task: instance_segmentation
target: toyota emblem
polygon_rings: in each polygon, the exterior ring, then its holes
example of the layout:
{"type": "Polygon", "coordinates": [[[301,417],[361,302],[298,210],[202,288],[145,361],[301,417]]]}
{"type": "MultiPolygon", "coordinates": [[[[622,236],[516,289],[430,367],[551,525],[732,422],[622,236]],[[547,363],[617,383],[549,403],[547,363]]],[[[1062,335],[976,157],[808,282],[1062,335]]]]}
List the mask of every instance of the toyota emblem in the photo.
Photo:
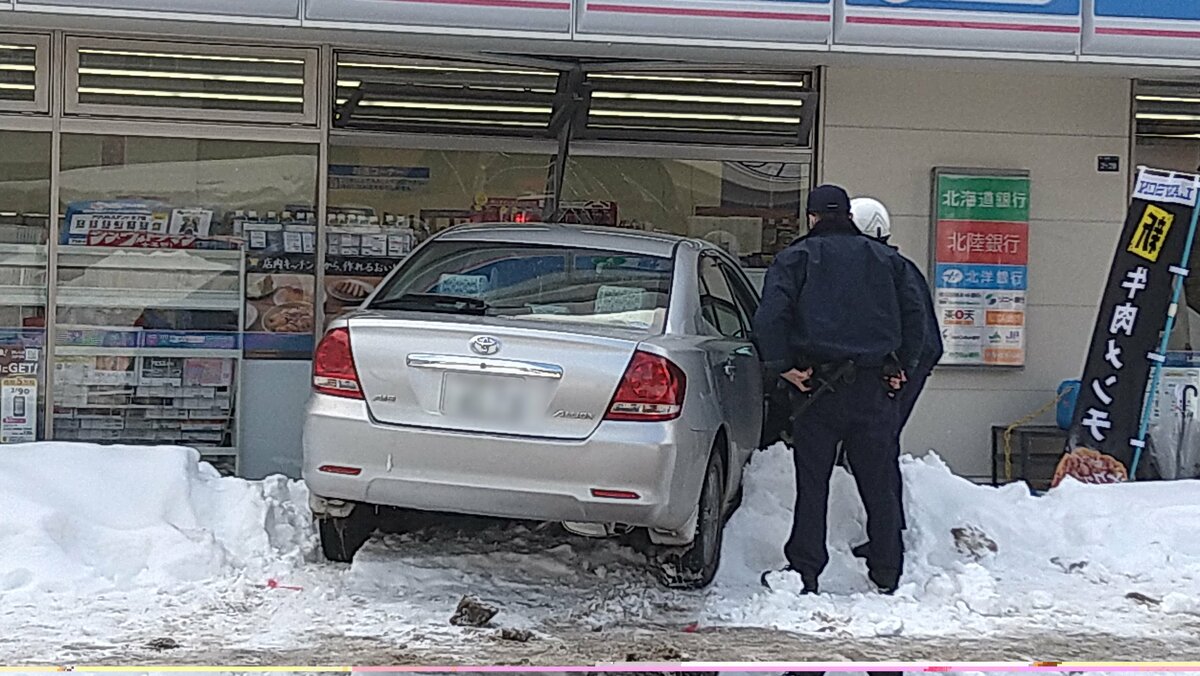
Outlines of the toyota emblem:
{"type": "Polygon", "coordinates": [[[473,352],[482,355],[492,355],[498,352],[500,348],[500,342],[496,338],[489,336],[484,335],[474,337],[469,344],[473,352]]]}

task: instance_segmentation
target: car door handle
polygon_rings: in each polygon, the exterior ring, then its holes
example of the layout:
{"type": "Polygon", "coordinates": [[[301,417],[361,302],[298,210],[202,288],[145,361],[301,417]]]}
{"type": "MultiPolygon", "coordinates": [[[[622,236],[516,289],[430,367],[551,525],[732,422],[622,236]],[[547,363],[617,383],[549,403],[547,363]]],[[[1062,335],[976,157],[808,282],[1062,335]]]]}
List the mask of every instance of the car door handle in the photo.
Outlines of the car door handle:
{"type": "Polygon", "coordinates": [[[723,371],[726,376],[732,379],[735,376],[737,368],[735,363],[731,357],[723,363],[723,371]]]}

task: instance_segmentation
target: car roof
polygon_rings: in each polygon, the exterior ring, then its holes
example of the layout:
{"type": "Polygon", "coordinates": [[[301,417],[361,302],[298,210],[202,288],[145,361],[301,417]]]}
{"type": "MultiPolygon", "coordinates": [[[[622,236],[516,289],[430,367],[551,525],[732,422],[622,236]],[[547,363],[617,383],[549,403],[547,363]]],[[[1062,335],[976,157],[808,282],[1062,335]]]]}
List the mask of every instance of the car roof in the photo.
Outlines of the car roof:
{"type": "Polygon", "coordinates": [[[707,248],[707,243],[671,234],[602,226],[566,224],[530,223],[482,223],[456,226],[437,235],[438,240],[464,241],[483,241],[503,243],[507,242],[603,249],[665,257],[671,257],[679,243],[688,243],[698,248],[707,248]]]}

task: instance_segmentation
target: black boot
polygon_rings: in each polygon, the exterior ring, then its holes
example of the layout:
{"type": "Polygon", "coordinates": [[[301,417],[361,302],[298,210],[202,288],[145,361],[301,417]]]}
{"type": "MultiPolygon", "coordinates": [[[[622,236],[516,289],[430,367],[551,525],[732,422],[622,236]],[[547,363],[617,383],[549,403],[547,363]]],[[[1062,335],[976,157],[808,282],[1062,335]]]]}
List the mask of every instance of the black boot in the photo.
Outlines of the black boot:
{"type": "Polygon", "coordinates": [[[886,595],[892,595],[898,590],[898,580],[890,579],[885,579],[881,576],[869,571],[868,576],[872,583],[876,586],[879,593],[886,595]]]}
{"type": "MultiPolygon", "coordinates": [[[[760,578],[761,585],[768,589],[772,589],[768,578],[771,573],[786,573],[791,572],[799,575],[799,571],[797,571],[789,565],[781,569],[763,572],[760,578]]],[[[801,575],[803,583],[802,595],[814,595],[819,594],[818,587],[816,582],[810,582],[801,575]]]]}

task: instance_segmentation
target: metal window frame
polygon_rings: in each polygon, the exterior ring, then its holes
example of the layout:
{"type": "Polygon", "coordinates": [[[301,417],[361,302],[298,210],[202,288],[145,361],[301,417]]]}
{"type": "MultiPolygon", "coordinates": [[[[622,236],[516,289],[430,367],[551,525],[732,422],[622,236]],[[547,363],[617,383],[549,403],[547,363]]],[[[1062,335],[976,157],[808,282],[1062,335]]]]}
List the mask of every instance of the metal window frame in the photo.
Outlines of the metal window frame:
{"type": "Polygon", "coordinates": [[[0,42],[10,43],[25,46],[31,46],[35,48],[34,101],[0,101],[0,112],[13,112],[46,115],[50,114],[50,104],[51,36],[38,34],[8,33],[0,32],[0,42]]]}
{"type": "Polygon", "coordinates": [[[64,116],[101,116],[148,119],[169,119],[231,123],[258,123],[299,125],[316,128],[318,120],[319,50],[315,48],[254,46],[237,43],[224,43],[218,46],[174,41],[139,41],[78,36],[67,36],[63,45],[64,83],[64,116]],[[303,62],[302,113],[290,113],[200,109],[165,106],[135,106],[108,104],[80,103],[79,96],[80,49],[112,49],[173,51],[183,54],[203,56],[229,56],[231,49],[236,49],[239,56],[271,58],[293,58],[303,62]]]}
{"type": "MultiPolygon", "coordinates": [[[[816,151],[797,147],[728,146],[681,144],[668,145],[647,143],[572,140],[570,155],[577,158],[582,156],[673,160],[728,161],[809,162],[815,169],[816,151]]],[[[329,137],[330,149],[347,146],[417,150],[464,151],[555,155],[559,145],[554,138],[539,139],[489,136],[485,137],[331,130],[329,137]],[[481,148],[481,140],[487,140],[487,148],[481,148]]]]}

